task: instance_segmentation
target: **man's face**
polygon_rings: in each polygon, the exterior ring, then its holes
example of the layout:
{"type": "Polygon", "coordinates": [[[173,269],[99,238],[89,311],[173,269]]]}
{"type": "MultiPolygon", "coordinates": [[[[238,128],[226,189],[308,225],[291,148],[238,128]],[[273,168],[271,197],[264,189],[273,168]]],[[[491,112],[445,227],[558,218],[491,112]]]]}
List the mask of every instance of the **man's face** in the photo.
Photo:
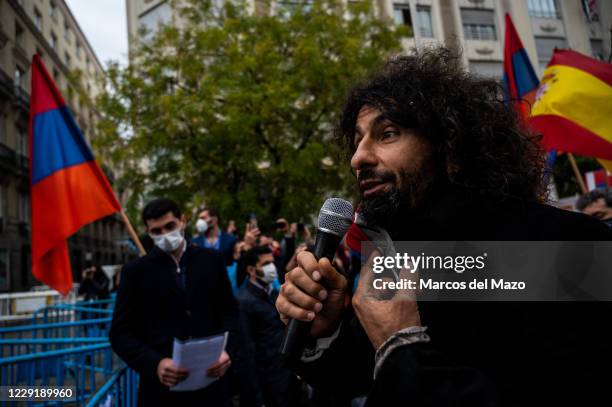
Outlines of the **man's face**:
{"type": "Polygon", "coordinates": [[[205,210],[200,213],[199,218],[204,220],[206,221],[209,228],[210,229],[217,225],[217,220],[218,220],[216,216],[211,216],[208,210],[205,210]]]}
{"type": "Polygon", "coordinates": [[[365,105],[360,111],[357,120],[354,141],[356,150],[351,160],[351,167],[355,172],[362,197],[361,212],[369,222],[383,226],[395,216],[400,208],[412,209],[421,206],[429,187],[433,182],[433,163],[431,146],[413,130],[400,127],[385,117],[380,110],[365,105]]]}
{"type": "Polygon", "coordinates": [[[599,198],[583,209],[582,213],[595,217],[601,220],[605,220],[612,219],[612,207],[607,206],[604,198],[599,198]]]}
{"type": "Polygon", "coordinates": [[[266,265],[274,262],[274,259],[272,254],[271,253],[267,253],[259,256],[255,267],[249,267],[249,274],[255,277],[262,277],[261,272],[261,270],[258,274],[258,270],[260,270],[266,265]]]}
{"type": "Polygon", "coordinates": [[[161,235],[175,230],[178,228],[184,228],[185,224],[184,218],[182,215],[181,219],[177,218],[172,212],[168,212],[160,218],[147,220],[147,232],[152,235],[161,235]]]}

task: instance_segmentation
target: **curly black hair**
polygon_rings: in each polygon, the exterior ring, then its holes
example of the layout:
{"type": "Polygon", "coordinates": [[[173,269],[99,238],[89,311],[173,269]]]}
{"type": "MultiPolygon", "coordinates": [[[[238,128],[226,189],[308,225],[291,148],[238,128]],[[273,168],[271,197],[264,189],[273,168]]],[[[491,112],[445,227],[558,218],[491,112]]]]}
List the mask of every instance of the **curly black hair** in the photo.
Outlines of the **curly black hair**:
{"type": "Polygon", "coordinates": [[[471,189],[486,197],[513,197],[529,201],[542,201],[546,191],[544,180],[545,156],[540,144],[541,137],[530,132],[524,125],[515,108],[504,100],[501,84],[495,80],[474,75],[466,71],[462,65],[460,56],[447,48],[440,46],[413,50],[411,54],[393,57],[363,82],[350,91],[335,135],[351,157],[356,152],[353,141],[358,114],[363,106],[370,106],[378,109],[391,121],[402,127],[413,129],[431,143],[440,170],[445,173],[450,184],[471,189]]]}

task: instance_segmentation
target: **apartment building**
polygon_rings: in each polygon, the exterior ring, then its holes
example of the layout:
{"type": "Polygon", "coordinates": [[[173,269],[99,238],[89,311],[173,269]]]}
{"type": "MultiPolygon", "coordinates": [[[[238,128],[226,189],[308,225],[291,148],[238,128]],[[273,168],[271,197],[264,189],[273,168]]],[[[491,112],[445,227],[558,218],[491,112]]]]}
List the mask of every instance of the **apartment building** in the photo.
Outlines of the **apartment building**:
{"type": "MultiPolygon", "coordinates": [[[[0,292],[27,290],[38,283],[31,275],[29,174],[28,153],[28,131],[31,56],[38,52],[63,94],[83,133],[90,143],[95,136],[95,125],[98,115],[91,102],[99,90],[98,79],[103,73],[103,68],[75,18],[64,0],[0,0],[0,292]],[[83,92],[77,92],[77,80],[83,92]]],[[[129,256],[127,248],[117,243],[126,235],[117,217],[112,216],[85,227],[69,240],[75,280],[80,280],[80,272],[87,263],[112,264],[121,262],[129,256]]]]}

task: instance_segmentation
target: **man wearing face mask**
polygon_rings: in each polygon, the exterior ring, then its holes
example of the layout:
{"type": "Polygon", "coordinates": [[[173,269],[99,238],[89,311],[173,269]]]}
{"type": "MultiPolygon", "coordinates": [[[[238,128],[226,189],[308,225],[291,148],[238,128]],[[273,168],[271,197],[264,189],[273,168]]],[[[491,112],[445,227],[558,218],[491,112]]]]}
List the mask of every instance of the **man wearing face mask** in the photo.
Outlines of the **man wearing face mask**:
{"type": "Polygon", "coordinates": [[[233,296],[222,256],[216,251],[187,244],[184,237],[185,219],[175,202],[161,198],[148,203],[143,210],[142,219],[155,246],[148,254],[124,266],[109,337],[113,350],[132,368],[140,374],[138,405],[143,406],[176,404],[181,406],[202,405],[226,406],[230,402],[223,377],[231,363],[229,354],[224,351],[217,362],[203,372],[189,371],[174,364],[171,358],[174,338],[182,340],[204,337],[229,331],[228,350],[232,346],[238,321],[237,306],[233,296]],[[192,374],[205,375],[222,378],[202,390],[185,392],[171,392],[170,388],[192,374]]]}
{"type": "Polygon", "coordinates": [[[237,240],[235,236],[228,233],[223,232],[220,227],[220,216],[219,211],[215,208],[207,208],[200,212],[195,226],[198,236],[193,239],[192,243],[198,246],[208,248],[222,252],[226,265],[230,265],[233,261],[233,249],[237,240]]]}
{"type": "Polygon", "coordinates": [[[241,398],[241,406],[257,406],[276,407],[293,405],[290,394],[292,375],[285,367],[278,351],[284,334],[284,326],[280,319],[274,305],[279,292],[273,288],[273,283],[278,276],[271,249],[266,246],[258,246],[244,253],[241,258],[240,265],[249,277],[245,285],[241,289],[238,296],[242,336],[244,340],[244,360],[241,364],[241,378],[245,388],[241,398]]]}

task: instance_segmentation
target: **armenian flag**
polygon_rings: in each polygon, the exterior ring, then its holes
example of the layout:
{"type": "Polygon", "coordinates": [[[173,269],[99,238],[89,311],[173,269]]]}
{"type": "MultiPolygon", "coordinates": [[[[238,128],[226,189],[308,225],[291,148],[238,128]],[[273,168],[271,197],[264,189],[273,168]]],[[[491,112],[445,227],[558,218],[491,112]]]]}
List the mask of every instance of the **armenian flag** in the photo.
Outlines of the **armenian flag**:
{"type": "Polygon", "coordinates": [[[32,272],[37,279],[55,289],[65,296],[72,288],[72,275],[66,239],[84,225],[121,210],[120,205],[109,183],[95,159],[69,109],[39,56],[35,55],[32,62],[30,112],[30,173],[32,224],[32,272]]]}
{"type": "Polygon", "coordinates": [[[543,144],[545,148],[558,150],[612,161],[612,64],[599,61],[570,50],[555,50],[551,60],[545,70],[531,113],[530,122],[534,129],[543,134],[543,144]]]}
{"type": "Polygon", "coordinates": [[[524,118],[527,118],[538,87],[539,81],[531,64],[525,49],[517,33],[510,16],[507,12],[505,15],[505,39],[503,68],[504,66],[503,82],[506,98],[509,102],[514,102],[517,108],[524,118]]]}

